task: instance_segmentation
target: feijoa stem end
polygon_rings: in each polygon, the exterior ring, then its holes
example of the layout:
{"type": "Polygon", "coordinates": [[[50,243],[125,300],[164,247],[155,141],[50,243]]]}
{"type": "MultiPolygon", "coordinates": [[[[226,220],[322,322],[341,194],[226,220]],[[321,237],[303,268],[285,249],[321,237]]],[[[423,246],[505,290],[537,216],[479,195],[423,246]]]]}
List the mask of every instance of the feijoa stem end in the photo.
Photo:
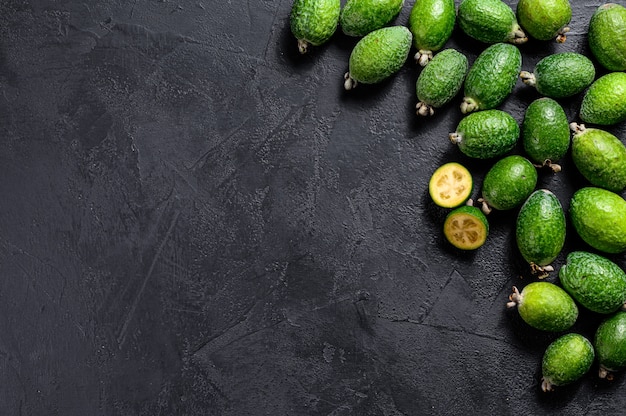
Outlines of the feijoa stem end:
{"type": "Polygon", "coordinates": [[[536,85],[536,78],[534,74],[530,72],[526,71],[521,71],[520,73],[520,77],[523,83],[530,86],[535,87],[536,85]]]}
{"type": "Polygon", "coordinates": [[[528,37],[519,24],[515,24],[511,33],[512,35],[511,39],[509,39],[509,42],[518,45],[525,43],[528,41],[528,37]]]}
{"type": "Polygon", "coordinates": [[[481,203],[481,210],[485,215],[489,215],[492,210],[492,209],[484,199],[485,198],[480,198],[476,201],[480,203],[481,203]]]}
{"type": "Polygon", "coordinates": [[[358,84],[357,81],[352,78],[351,77],[349,72],[346,72],[344,76],[344,89],[348,91],[353,89],[357,87],[358,84]]]}
{"type": "Polygon", "coordinates": [[[545,377],[542,377],[542,379],[541,388],[543,392],[548,392],[552,391],[554,386],[551,382],[550,380],[545,377]]]}
{"type": "Polygon", "coordinates": [[[532,262],[530,264],[531,274],[536,276],[539,279],[543,279],[549,276],[549,272],[550,272],[554,271],[554,267],[550,265],[540,266],[532,262]]]}
{"type": "Polygon", "coordinates": [[[575,122],[573,122],[569,124],[570,130],[575,134],[579,134],[586,130],[586,128],[584,124],[579,124],[575,122]]]}
{"type": "Polygon", "coordinates": [[[508,308],[512,308],[516,306],[521,302],[522,298],[522,296],[516,286],[512,286],[512,292],[509,296],[509,302],[507,302],[507,306],[508,308]]]}
{"type": "Polygon", "coordinates": [[[539,169],[543,168],[547,168],[551,169],[553,173],[557,173],[561,171],[562,169],[561,165],[554,163],[549,159],[547,159],[541,164],[534,164],[535,167],[539,169]]]}
{"type": "Polygon", "coordinates": [[[420,116],[430,116],[434,115],[434,108],[431,106],[421,101],[416,104],[416,114],[420,116]]]}
{"type": "Polygon", "coordinates": [[[416,62],[417,63],[421,66],[423,67],[425,66],[432,60],[433,56],[433,52],[429,50],[420,49],[415,55],[414,58],[416,62]]]}
{"type": "Polygon", "coordinates": [[[567,40],[566,33],[570,32],[570,28],[566,26],[559,30],[559,31],[556,37],[556,42],[559,43],[563,43],[567,40]]]}
{"type": "Polygon", "coordinates": [[[308,50],[309,42],[303,39],[298,39],[297,43],[300,54],[306,54],[308,50]]]}
{"type": "Polygon", "coordinates": [[[463,101],[460,106],[461,111],[464,115],[465,114],[469,113],[478,109],[478,105],[476,101],[472,98],[466,97],[464,97],[463,101]]]}
{"type": "Polygon", "coordinates": [[[461,142],[462,141],[462,137],[460,133],[454,132],[449,134],[449,138],[450,140],[453,144],[457,144],[461,142]]]}

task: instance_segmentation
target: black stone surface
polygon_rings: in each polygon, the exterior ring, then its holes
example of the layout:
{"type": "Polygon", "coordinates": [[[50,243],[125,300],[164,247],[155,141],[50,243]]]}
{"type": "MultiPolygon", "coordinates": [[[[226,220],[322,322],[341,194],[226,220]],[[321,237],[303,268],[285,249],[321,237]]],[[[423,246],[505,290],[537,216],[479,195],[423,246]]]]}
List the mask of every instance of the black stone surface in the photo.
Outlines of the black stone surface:
{"type": "MultiPolygon", "coordinates": [[[[540,359],[547,344],[557,336],[531,330],[505,305],[511,288],[533,281],[514,243],[515,211],[490,213],[491,234],[486,245],[471,254],[454,250],[443,238],[441,228],[446,211],[433,205],[426,190],[430,174],[444,161],[461,161],[475,174],[474,198],[480,196],[481,180],[491,163],[466,159],[446,138],[460,120],[460,96],[430,119],[416,118],[414,83],[420,71],[410,60],[391,80],[345,93],[341,84],[354,39],[337,32],[328,44],[300,57],[289,27],[290,1],[123,0],[1,0],[0,13],[0,415],[451,415],[622,414],[626,401],[624,376],[619,373],[611,383],[597,379],[597,363],[580,382],[545,395],[540,389],[540,359]]],[[[586,25],[599,2],[573,1],[572,30],[565,44],[531,41],[521,47],[526,71],[550,52],[577,51],[587,54],[586,25]]],[[[555,192],[566,209],[572,192],[586,183],[567,156],[560,174],[541,171],[539,185],[555,192]]],[[[539,95],[520,82],[502,107],[521,122],[525,107],[539,95]]],[[[485,46],[456,31],[448,46],[464,50],[471,63],[485,46]]],[[[583,311],[573,330],[591,337],[600,317],[583,311]]],[[[554,266],[562,264],[568,251],[585,247],[569,227],[567,244],[554,266]]],[[[571,121],[576,121],[581,95],[561,101],[571,121]]],[[[395,23],[406,24],[412,2],[407,2],[395,23]]],[[[626,128],[623,122],[608,129],[624,140],[626,128]]],[[[624,254],[610,257],[625,268],[624,254]]]]}

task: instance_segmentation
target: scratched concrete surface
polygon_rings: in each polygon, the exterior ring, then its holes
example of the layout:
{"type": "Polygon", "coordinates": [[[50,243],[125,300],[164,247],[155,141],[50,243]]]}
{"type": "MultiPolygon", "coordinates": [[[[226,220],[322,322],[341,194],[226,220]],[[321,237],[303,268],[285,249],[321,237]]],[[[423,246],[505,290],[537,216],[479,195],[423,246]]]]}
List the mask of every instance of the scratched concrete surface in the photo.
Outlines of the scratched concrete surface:
{"type": "MultiPolygon", "coordinates": [[[[341,86],[354,40],[338,32],[328,44],[300,57],[288,26],[291,1],[123,0],[2,0],[0,12],[0,415],[371,415],[552,414],[581,415],[618,414],[626,404],[623,374],[610,383],[598,381],[596,364],[580,382],[547,395],[539,391],[542,349],[556,336],[530,330],[505,304],[511,287],[533,281],[514,244],[515,211],[490,213],[491,234],[486,245],[474,253],[461,253],[445,243],[440,229],[447,211],[434,206],[427,194],[428,177],[443,161],[464,162],[475,176],[474,199],[489,164],[466,159],[446,138],[460,120],[459,97],[429,120],[416,119],[414,86],[419,70],[409,61],[392,80],[346,93],[341,86]]],[[[550,53],[569,50],[588,53],[585,30],[597,3],[574,1],[572,29],[565,44],[530,42],[522,47],[525,70],[550,53]]],[[[541,172],[539,186],[554,190],[567,210],[569,195],[585,183],[567,156],[560,175],[541,172]]],[[[519,81],[513,94],[501,107],[521,122],[526,105],[539,96],[519,81]]],[[[456,31],[448,46],[462,49],[472,62],[484,47],[456,31]]],[[[599,317],[583,311],[573,330],[592,335],[599,317]]],[[[585,247],[569,228],[567,246],[554,264],[561,265],[568,250],[585,247]]],[[[581,95],[562,102],[570,120],[576,120],[581,95]]],[[[396,23],[406,24],[412,2],[407,1],[396,23]]],[[[609,129],[624,140],[626,129],[623,123],[609,129]]],[[[623,255],[612,259],[626,267],[623,255]]]]}

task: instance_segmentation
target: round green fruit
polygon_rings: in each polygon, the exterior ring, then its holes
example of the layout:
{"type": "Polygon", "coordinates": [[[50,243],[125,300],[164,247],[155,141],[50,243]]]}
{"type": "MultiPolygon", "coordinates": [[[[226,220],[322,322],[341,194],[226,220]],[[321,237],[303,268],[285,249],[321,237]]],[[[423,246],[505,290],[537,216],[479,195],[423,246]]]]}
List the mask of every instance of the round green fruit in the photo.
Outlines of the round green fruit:
{"type": "Polygon", "coordinates": [[[512,308],[516,307],[520,316],[529,326],[543,331],[554,332],[560,332],[568,329],[574,325],[579,313],[577,305],[570,295],[560,287],[552,283],[545,281],[535,281],[525,286],[521,292],[514,286],[512,292],[509,297],[508,308],[512,308]]]}
{"type": "Polygon", "coordinates": [[[595,11],[591,18],[589,23],[587,36],[590,50],[600,64],[610,71],[626,71],[626,7],[616,3],[606,3],[599,6],[595,11]]]}
{"type": "Polygon", "coordinates": [[[594,339],[594,346],[599,364],[599,378],[612,379],[612,373],[626,369],[626,312],[618,311],[601,322],[596,331],[594,339]]]}
{"type": "Polygon", "coordinates": [[[558,338],[547,347],[542,359],[542,383],[541,387],[544,392],[553,390],[554,386],[562,386],[575,382],[584,376],[590,369],[595,357],[594,348],[590,341],[582,335],[574,333],[568,333],[558,338]]]}
{"type": "Polygon", "coordinates": [[[509,114],[500,110],[492,109],[471,113],[460,120],[455,132],[449,134],[449,138],[452,143],[456,144],[462,153],[471,158],[486,159],[502,156],[514,147],[520,135],[520,130],[516,120],[509,114]]]}
{"type": "Polygon", "coordinates": [[[541,166],[547,166],[557,173],[562,168],[555,162],[561,159],[567,152],[570,146],[570,129],[566,114],[563,108],[559,103],[552,99],[547,97],[543,97],[534,101],[527,107],[522,124],[521,131],[521,138],[524,149],[531,161],[541,166]]]}
{"type": "Polygon", "coordinates": [[[529,160],[519,155],[511,155],[501,159],[494,164],[487,173],[483,181],[482,192],[482,196],[479,200],[482,204],[482,209],[485,214],[489,214],[491,209],[504,210],[510,210],[522,204],[534,190],[537,183],[538,177],[537,170],[529,160]]]}
{"type": "Polygon", "coordinates": [[[296,38],[298,42],[298,48],[301,54],[307,53],[309,45],[319,46],[328,41],[337,29],[341,7],[339,0],[294,0],[290,16],[290,27],[293,34],[296,38]]]}

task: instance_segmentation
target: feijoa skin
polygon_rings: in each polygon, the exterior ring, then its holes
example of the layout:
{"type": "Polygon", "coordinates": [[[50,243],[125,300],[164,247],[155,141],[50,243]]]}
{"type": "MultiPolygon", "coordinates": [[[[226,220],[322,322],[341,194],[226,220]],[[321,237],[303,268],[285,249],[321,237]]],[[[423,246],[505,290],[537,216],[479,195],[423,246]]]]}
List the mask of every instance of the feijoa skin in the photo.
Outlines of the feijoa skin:
{"type": "Polygon", "coordinates": [[[620,122],[626,120],[626,73],[622,72],[611,72],[595,80],[588,88],[583,97],[580,110],[580,117],[585,123],[603,125],[612,125],[620,122]]]}
{"type": "Polygon", "coordinates": [[[570,128],[566,113],[561,105],[556,101],[546,96],[532,101],[526,109],[521,127],[521,136],[523,147],[530,160],[540,166],[548,166],[555,172],[561,171],[561,167],[557,163],[567,152],[570,146],[570,128]]]}
{"type": "Polygon", "coordinates": [[[526,285],[521,292],[514,286],[507,305],[508,308],[512,308],[517,307],[520,316],[529,326],[543,331],[554,332],[559,332],[564,331],[572,327],[578,318],[579,310],[573,298],[559,286],[553,283],[546,281],[535,281],[526,285]]]}
{"type": "Polygon", "coordinates": [[[580,93],[586,88],[590,86],[594,80],[596,72],[593,62],[587,57],[579,53],[571,52],[563,52],[550,55],[540,60],[536,65],[532,73],[527,71],[520,71],[520,77],[525,84],[536,88],[539,93],[544,96],[556,99],[570,97],[580,93]]]}
{"type": "Polygon", "coordinates": [[[605,189],[597,187],[583,187],[575,192],[570,200],[569,215],[574,228],[583,241],[592,247],[604,253],[614,254],[626,252],[626,201],[620,195],[605,189]]]}
{"type": "Polygon", "coordinates": [[[382,28],[396,18],[403,6],[405,0],[347,0],[341,12],[339,19],[339,23],[342,30],[346,35],[358,37],[364,36],[374,30],[382,28]]]}
{"type": "Polygon", "coordinates": [[[606,3],[599,6],[591,17],[588,28],[588,41],[591,52],[602,66],[611,71],[622,71],[626,70],[626,32],[626,8],[622,5],[614,3],[606,3]]]}
{"type": "Polygon", "coordinates": [[[509,113],[496,109],[471,113],[460,120],[455,132],[449,134],[449,138],[452,143],[456,144],[462,153],[469,157],[479,159],[488,159],[501,156],[508,152],[515,146],[520,134],[520,130],[516,120],[509,113]]]}
{"type": "Polygon", "coordinates": [[[620,192],[626,188],[626,146],[614,135],[601,129],[587,128],[582,124],[572,123],[571,127],[574,132],[572,139],[572,160],[579,171],[592,185],[616,192],[620,192]]]}
{"type": "Polygon", "coordinates": [[[599,363],[599,378],[612,379],[612,373],[626,369],[626,312],[618,311],[601,322],[596,331],[593,344],[595,349],[597,360],[599,363]]]}
{"type": "Polygon", "coordinates": [[[489,170],[484,178],[482,188],[482,196],[479,200],[482,204],[482,210],[485,214],[489,214],[491,209],[504,210],[510,210],[522,204],[534,190],[536,186],[538,178],[537,170],[533,164],[527,159],[519,155],[511,155],[503,158],[496,162],[489,170]]]}
{"type": "Polygon", "coordinates": [[[580,305],[594,312],[602,314],[610,314],[625,306],[626,298],[626,273],[615,263],[603,256],[594,253],[583,251],[575,251],[568,254],[566,262],[559,270],[559,277],[561,285],[580,305]]]}
{"type": "Polygon", "coordinates": [[[545,41],[555,39],[560,43],[566,42],[566,34],[569,30],[568,24],[570,23],[572,16],[572,10],[569,0],[519,0],[516,11],[518,22],[525,32],[530,36],[538,40],[545,41]]]}
{"type": "Polygon", "coordinates": [[[456,9],[454,0],[416,0],[411,10],[409,18],[408,26],[413,35],[413,44],[417,51],[414,59],[422,66],[426,66],[432,58],[434,53],[442,49],[451,36],[456,22],[456,9]]]}
{"type": "Polygon", "coordinates": [[[463,114],[469,113],[473,111],[493,109],[499,106],[512,92],[520,72],[522,61],[521,53],[516,46],[505,43],[497,43],[486,48],[476,59],[469,69],[464,85],[464,98],[460,108],[463,114]]]}
{"type": "Polygon", "coordinates": [[[416,93],[419,101],[416,106],[417,114],[422,116],[433,115],[434,109],[439,108],[450,102],[459,92],[463,85],[468,69],[468,62],[466,56],[454,49],[445,49],[434,56],[432,60],[421,72],[416,83],[416,93]]]}
{"type": "Polygon", "coordinates": [[[518,23],[515,13],[509,5],[500,0],[462,0],[458,6],[457,15],[457,21],[462,31],[470,37],[482,42],[489,44],[504,42],[509,42],[515,44],[520,44],[525,43],[528,39],[526,35],[518,23]]]}
{"type": "Polygon", "coordinates": [[[301,54],[307,53],[309,45],[319,46],[327,42],[335,32],[337,28],[341,9],[341,5],[339,0],[294,0],[290,16],[290,27],[293,34],[296,38],[298,42],[298,48],[301,54]]]}
{"type": "Polygon", "coordinates": [[[542,359],[542,382],[541,387],[544,392],[552,391],[555,386],[563,386],[574,382],[582,378],[590,369],[595,358],[595,352],[592,343],[585,337],[576,333],[568,333],[558,338],[547,347],[542,359]]]}
{"type": "Polygon", "coordinates": [[[408,28],[399,25],[382,28],[372,31],[359,40],[352,51],[349,60],[349,70],[344,77],[344,86],[347,91],[356,87],[358,83],[367,84],[377,83],[389,77],[399,71],[406,61],[411,47],[412,35],[408,28]]]}

